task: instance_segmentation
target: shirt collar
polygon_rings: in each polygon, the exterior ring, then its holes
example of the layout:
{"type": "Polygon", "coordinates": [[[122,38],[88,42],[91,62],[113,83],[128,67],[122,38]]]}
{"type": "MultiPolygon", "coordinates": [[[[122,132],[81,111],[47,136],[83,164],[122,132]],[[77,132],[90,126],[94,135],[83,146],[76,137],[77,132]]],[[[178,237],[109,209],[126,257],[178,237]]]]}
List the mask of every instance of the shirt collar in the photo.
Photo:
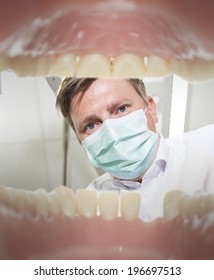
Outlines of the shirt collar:
{"type": "Polygon", "coordinates": [[[112,186],[117,189],[120,188],[131,190],[139,189],[142,185],[143,183],[153,179],[157,177],[158,176],[160,172],[164,172],[166,168],[168,160],[169,154],[169,150],[167,146],[166,142],[162,134],[160,132],[159,134],[159,145],[157,153],[154,162],[144,175],[141,183],[134,181],[129,180],[125,180],[113,179],[112,186]]]}
{"type": "Polygon", "coordinates": [[[162,134],[159,134],[160,136],[158,151],[156,155],[155,159],[153,163],[147,172],[144,174],[143,181],[152,179],[156,177],[157,177],[160,172],[164,172],[168,161],[169,154],[169,150],[165,140],[162,134]]]}

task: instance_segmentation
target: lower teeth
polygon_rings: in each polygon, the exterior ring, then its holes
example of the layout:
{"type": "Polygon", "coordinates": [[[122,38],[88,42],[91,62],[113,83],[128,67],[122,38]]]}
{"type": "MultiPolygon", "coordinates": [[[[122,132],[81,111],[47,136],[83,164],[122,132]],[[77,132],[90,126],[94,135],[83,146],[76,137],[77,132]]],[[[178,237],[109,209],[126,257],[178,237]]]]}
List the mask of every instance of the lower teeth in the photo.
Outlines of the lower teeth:
{"type": "Polygon", "coordinates": [[[191,196],[184,192],[179,190],[175,190],[170,192],[165,196],[164,203],[164,217],[166,220],[170,220],[175,218],[181,215],[184,216],[188,217],[197,216],[202,217],[208,214],[209,213],[214,211],[214,195],[212,194],[206,194],[206,195],[200,191],[195,192],[192,196],[191,194],[191,196]]]}
{"type": "MultiPolygon", "coordinates": [[[[53,215],[62,215],[70,217],[74,217],[76,215],[83,216],[87,218],[93,218],[100,214],[104,220],[113,220],[121,215],[126,220],[134,220],[139,218],[141,198],[139,192],[129,192],[123,191],[119,194],[117,191],[108,192],[104,192],[97,194],[95,190],[79,189],[75,195],[71,189],[62,186],[49,193],[42,189],[36,190],[35,192],[19,190],[8,188],[0,187],[0,204],[19,213],[27,213],[32,216],[40,216],[46,218],[53,215]]],[[[164,217],[165,220],[171,220],[179,216],[191,217],[196,215],[200,217],[207,215],[209,213],[214,211],[214,194],[204,194],[198,191],[191,196],[180,190],[175,190],[166,194],[163,207],[164,217]]]]}

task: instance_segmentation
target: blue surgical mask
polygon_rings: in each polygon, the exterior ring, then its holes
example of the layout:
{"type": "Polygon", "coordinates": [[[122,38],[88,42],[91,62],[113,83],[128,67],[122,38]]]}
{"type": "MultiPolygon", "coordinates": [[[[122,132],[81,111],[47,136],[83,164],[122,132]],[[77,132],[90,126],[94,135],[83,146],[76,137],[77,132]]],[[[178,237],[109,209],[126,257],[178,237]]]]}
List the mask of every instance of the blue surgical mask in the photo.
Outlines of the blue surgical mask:
{"type": "Polygon", "coordinates": [[[146,116],[144,111],[140,109],[120,118],[108,119],[103,122],[101,127],[91,135],[84,139],[82,143],[92,164],[111,174],[113,176],[120,179],[131,180],[142,177],[149,168],[154,160],[158,144],[158,134],[155,133],[148,129],[146,116]]]}

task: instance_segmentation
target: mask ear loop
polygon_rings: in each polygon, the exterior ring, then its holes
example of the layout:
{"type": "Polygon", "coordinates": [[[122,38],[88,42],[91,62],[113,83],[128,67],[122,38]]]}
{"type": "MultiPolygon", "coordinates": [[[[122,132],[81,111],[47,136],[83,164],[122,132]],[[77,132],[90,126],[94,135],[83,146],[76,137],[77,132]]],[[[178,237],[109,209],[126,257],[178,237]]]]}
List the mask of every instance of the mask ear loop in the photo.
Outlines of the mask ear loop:
{"type": "Polygon", "coordinates": [[[147,106],[144,112],[145,115],[148,109],[148,106],[147,106]]]}

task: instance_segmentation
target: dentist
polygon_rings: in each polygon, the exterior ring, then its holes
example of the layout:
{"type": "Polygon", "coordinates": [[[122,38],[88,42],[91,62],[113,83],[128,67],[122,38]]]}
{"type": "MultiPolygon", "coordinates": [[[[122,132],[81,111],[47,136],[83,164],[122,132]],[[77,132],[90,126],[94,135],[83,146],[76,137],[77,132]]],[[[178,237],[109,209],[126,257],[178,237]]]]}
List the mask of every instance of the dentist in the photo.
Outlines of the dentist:
{"type": "Polygon", "coordinates": [[[147,96],[144,84],[141,79],[88,79],[66,78],[62,83],[57,96],[56,105],[75,132],[86,151],[90,161],[94,166],[102,169],[106,173],[93,181],[88,187],[99,191],[108,190],[123,190],[139,191],[142,197],[141,216],[146,222],[162,216],[164,195],[170,190],[179,189],[191,194],[197,190],[213,192],[214,188],[214,124],[167,140],[157,131],[156,126],[158,121],[155,103],[152,97],[147,96]]]}

